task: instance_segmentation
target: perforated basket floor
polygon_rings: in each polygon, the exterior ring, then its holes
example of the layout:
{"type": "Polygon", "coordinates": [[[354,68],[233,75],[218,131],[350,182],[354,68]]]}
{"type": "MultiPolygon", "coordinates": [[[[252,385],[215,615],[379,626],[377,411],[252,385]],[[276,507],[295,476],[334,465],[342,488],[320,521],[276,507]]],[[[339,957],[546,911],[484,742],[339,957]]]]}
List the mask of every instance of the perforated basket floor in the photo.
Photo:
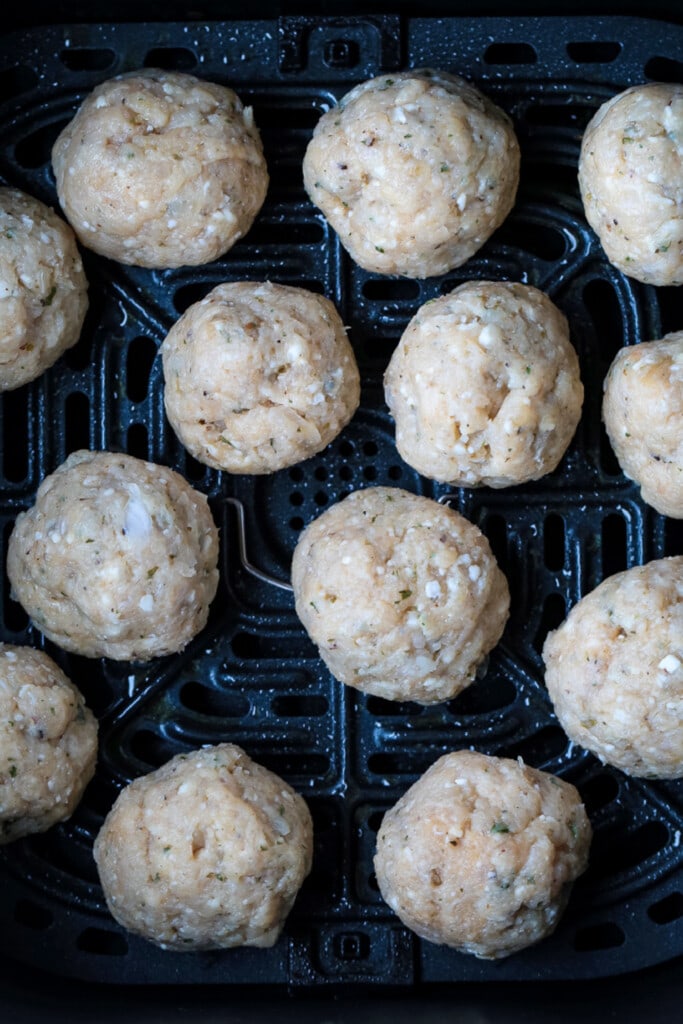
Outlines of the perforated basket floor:
{"type": "MultiPolygon", "coordinates": [[[[621,88],[650,79],[682,79],[683,27],[630,19],[406,19],[384,16],[219,24],[57,27],[0,39],[0,173],[4,181],[55,203],[49,155],[52,142],[94,84],[118,72],[145,65],[177,68],[233,85],[255,111],[271,173],[271,191],[252,231],[226,257],[204,268],[157,272],[125,268],[86,254],[92,305],[81,342],[39,381],[2,398],[1,514],[5,544],[16,513],[31,504],[39,481],[77,447],[120,449],[175,467],[208,496],[222,533],[222,583],[206,629],[184,654],[142,668],[73,658],[49,648],[82,689],[101,722],[101,754],[97,774],[74,818],[46,834],[4,847],[0,853],[0,948],[5,956],[68,976],[111,982],[200,982],[318,987],[332,984],[409,986],[464,980],[587,978],[608,975],[659,962],[683,953],[683,784],[634,781],[571,746],[553,716],[542,680],[541,643],[580,596],[613,571],[683,549],[682,525],[654,514],[619,472],[600,424],[601,379],[618,347],[683,327],[680,291],[642,287],[610,269],[582,216],[575,177],[581,132],[599,103],[621,88]],[[439,498],[445,493],[400,462],[382,395],[381,376],[400,334],[419,304],[469,278],[523,280],[545,289],[568,316],[586,387],[584,418],[560,470],[536,485],[500,492],[462,491],[453,503],[486,532],[512,587],[512,618],[485,678],[451,703],[428,709],[359,696],[330,679],[296,619],[290,594],[249,574],[239,559],[233,495],[245,504],[248,557],[269,576],[286,581],[293,547],[303,525],[350,490],[370,484],[396,485],[439,498]],[[119,929],[106,912],[91,853],[93,838],[120,787],[180,751],[223,740],[235,741],[298,788],[310,802],[316,831],[315,864],[279,942],[271,949],[201,954],[167,954],[119,929]],[[523,150],[522,189],[511,217],[476,257],[454,274],[422,283],[374,276],[354,267],[303,192],[299,166],[317,117],[355,82],[383,71],[430,65],[472,78],[514,118],[523,150]],[[382,904],[372,872],[375,833],[383,813],[432,761],[448,750],[471,745],[491,754],[516,755],[577,784],[596,830],[591,862],[554,937],[497,965],[416,940],[382,904]],[[206,470],[184,454],[164,420],[158,345],[175,318],[219,281],[247,278],[301,284],[333,297],[349,329],[363,377],[362,407],[346,431],[321,456],[269,478],[232,477],[206,470]]],[[[3,584],[2,639],[42,644],[3,584]]]]}

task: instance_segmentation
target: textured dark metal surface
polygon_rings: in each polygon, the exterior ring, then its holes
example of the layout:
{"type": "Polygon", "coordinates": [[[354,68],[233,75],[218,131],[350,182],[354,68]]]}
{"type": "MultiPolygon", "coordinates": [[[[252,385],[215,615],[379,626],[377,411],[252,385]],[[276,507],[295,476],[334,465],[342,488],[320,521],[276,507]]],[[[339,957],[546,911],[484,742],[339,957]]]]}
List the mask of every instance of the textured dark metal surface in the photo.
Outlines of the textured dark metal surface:
{"type": "MultiPolygon", "coordinates": [[[[551,712],[542,680],[541,643],[580,596],[613,571],[683,549],[682,525],[654,514],[619,472],[600,425],[601,380],[617,348],[680,328],[680,292],[632,283],[608,266],[582,215],[575,177],[581,131],[600,102],[629,83],[682,76],[683,27],[631,19],[426,19],[307,17],[231,24],[56,27],[0,39],[0,177],[54,204],[49,155],[52,142],[91,87],[108,76],[144,65],[173,67],[232,85],[255,109],[271,173],[270,194],[252,230],[226,257],[204,268],[159,272],[125,268],[86,253],[92,305],[81,342],[38,382],[1,398],[0,516],[5,543],[16,513],[32,503],[37,484],[76,447],[116,448],[175,467],[209,496],[222,536],[222,583],[206,629],[182,655],[139,667],[74,658],[49,649],[82,689],[102,724],[99,770],[74,818],[48,833],[0,850],[0,946],[5,955],[68,977],[114,982],[202,982],[306,987],[428,984],[447,981],[600,977],[660,962],[683,953],[683,783],[639,782],[607,768],[568,743],[551,712]],[[486,532],[512,586],[512,618],[484,679],[454,701],[431,709],[362,697],[331,680],[295,618],[291,595],[247,574],[238,557],[235,509],[223,500],[228,495],[244,503],[249,556],[264,572],[284,581],[301,526],[350,490],[377,482],[439,497],[447,490],[420,478],[398,458],[381,388],[382,373],[401,332],[419,304],[469,278],[523,280],[543,288],[568,315],[586,386],[585,410],[575,439],[558,472],[533,485],[504,491],[461,491],[453,503],[486,532]],[[316,830],[315,863],[281,939],[272,950],[240,950],[211,954],[169,954],[123,932],[107,915],[91,855],[92,839],[121,785],[180,751],[222,740],[235,741],[298,788],[310,803],[316,830]],[[320,114],[355,82],[385,70],[426,64],[466,75],[513,115],[523,150],[521,193],[510,219],[464,268],[428,282],[381,278],[354,267],[303,192],[300,168],[305,145],[320,114]],[[515,756],[574,781],[586,801],[595,830],[592,860],[554,937],[499,964],[486,963],[416,940],[381,903],[371,870],[375,835],[382,813],[434,759],[460,745],[515,756]],[[184,454],[164,420],[158,345],[178,314],[220,281],[247,278],[305,285],[333,297],[349,330],[363,376],[362,407],[345,432],[320,456],[269,477],[231,477],[206,470],[184,454]]],[[[1,639],[41,644],[3,584],[1,639]]]]}

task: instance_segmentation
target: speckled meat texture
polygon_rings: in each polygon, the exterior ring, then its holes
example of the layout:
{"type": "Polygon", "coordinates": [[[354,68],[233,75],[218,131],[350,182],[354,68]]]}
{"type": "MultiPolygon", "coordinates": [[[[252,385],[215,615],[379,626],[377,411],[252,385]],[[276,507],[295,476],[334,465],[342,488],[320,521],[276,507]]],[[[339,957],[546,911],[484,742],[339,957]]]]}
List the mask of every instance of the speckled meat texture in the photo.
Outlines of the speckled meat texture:
{"type": "Polygon", "coordinates": [[[187,951],[246,946],[266,947],[274,945],[312,863],[312,820],[305,801],[278,776],[250,759],[238,746],[223,744],[179,755],[150,775],[135,780],[122,791],[97,836],[94,853],[109,909],[120,924],[169,950],[187,951]]]}
{"type": "Polygon", "coordinates": [[[515,761],[465,750],[441,756],[384,817],[378,834],[375,870],[381,894],[405,925],[424,938],[488,960],[505,957],[543,939],[555,929],[569,896],[573,881],[586,869],[592,832],[583,804],[575,787],[558,778],[515,761]]]}
{"type": "Polygon", "coordinates": [[[344,683],[384,698],[431,704],[450,699],[473,682],[478,667],[500,639],[508,616],[510,591],[482,532],[458,513],[426,498],[395,488],[379,487],[358,491],[330,508],[303,531],[293,556],[292,577],[297,613],[332,674],[344,683]]]}
{"type": "Polygon", "coordinates": [[[46,829],[72,815],[94,773],[97,755],[97,723],[78,690],[49,656],[31,648],[0,644],[0,845],[46,829]]]}
{"type": "Polygon", "coordinates": [[[422,306],[410,322],[393,355],[385,375],[385,397],[396,424],[396,444],[403,459],[425,476],[457,486],[472,487],[482,485],[499,488],[535,480],[555,469],[571,441],[580,418],[583,396],[577,355],[571,343],[566,318],[544,293],[528,285],[503,282],[470,282],[422,306]]]}
{"type": "Polygon", "coordinates": [[[683,283],[683,84],[650,83],[627,89],[601,106],[587,127],[582,143],[579,166],[579,182],[587,220],[596,232],[610,262],[627,275],[645,283],[656,285],[677,285],[683,283]]]}
{"type": "Polygon", "coordinates": [[[663,339],[624,348],[618,352],[605,379],[605,390],[602,409],[604,423],[613,449],[624,473],[640,485],[643,499],[660,513],[680,519],[683,515],[683,331],[667,334],[663,339]]]}
{"type": "Polygon", "coordinates": [[[69,226],[42,202],[16,189],[0,188],[0,391],[12,390],[37,378],[79,339],[88,304],[87,294],[88,286],[74,234],[69,226]]]}
{"type": "Polygon", "coordinates": [[[7,569],[13,592],[42,633],[67,650],[88,656],[140,661],[181,650],[203,627],[218,584],[218,536],[205,496],[195,491],[180,475],[166,468],[122,454],[80,451],[72,454],[60,468],[41,483],[34,507],[18,516],[9,543],[7,569]]]}
{"type": "Polygon", "coordinates": [[[239,282],[219,285],[205,299],[189,308],[169,333],[162,346],[165,381],[164,397],[167,415],[178,437],[195,458],[212,467],[238,473],[269,473],[294,464],[322,451],[350,420],[360,401],[359,371],[340,316],[330,300],[301,288],[265,283],[239,282]]]}
{"type": "Polygon", "coordinates": [[[480,248],[513,208],[519,177],[519,148],[510,118],[474,87],[458,77],[428,69],[378,77],[357,86],[319,120],[304,158],[304,183],[311,200],[321,209],[354,260],[367,270],[422,278],[441,274],[464,263],[480,248]]]}
{"type": "Polygon", "coordinates": [[[249,229],[264,200],[269,183],[259,134],[251,112],[231,89],[176,72],[148,69],[119,76],[96,87],[58,138],[53,148],[52,157],[59,199],[66,216],[83,244],[98,253],[127,264],[158,268],[205,264],[226,252],[249,229]]]}
{"type": "Polygon", "coordinates": [[[543,652],[546,669],[546,685],[559,720],[569,737],[598,756],[600,760],[634,776],[653,778],[678,778],[683,776],[683,555],[656,560],[611,576],[576,604],[563,624],[547,638],[543,652]]]}

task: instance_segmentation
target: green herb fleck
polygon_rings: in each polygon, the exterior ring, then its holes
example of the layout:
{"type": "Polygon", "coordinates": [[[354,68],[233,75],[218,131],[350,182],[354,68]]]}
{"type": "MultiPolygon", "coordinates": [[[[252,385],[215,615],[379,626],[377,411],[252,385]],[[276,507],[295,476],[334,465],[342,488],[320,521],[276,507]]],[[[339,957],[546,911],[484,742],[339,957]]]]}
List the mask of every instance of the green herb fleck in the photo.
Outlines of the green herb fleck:
{"type": "Polygon", "coordinates": [[[405,589],[400,591],[399,592],[401,600],[405,600],[411,596],[413,591],[409,589],[405,589]]]}
{"type": "Polygon", "coordinates": [[[440,172],[443,173],[448,172],[450,168],[448,164],[446,163],[442,163],[440,167],[440,172]]]}
{"type": "Polygon", "coordinates": [[[17,766],[13,764],[12,764],[9,769],[9,773],[12,778],[15,778],[17,774],[17,766]]]}
{"type": "Polygon", "coordinates": [[[280,816],[284,816],[285,810],[284,804],[280,804],[278,807],[278,813],[280,816]]]}
{"type": "Polygon", "coordinates": [[[223,435],[219,435],[219,441],[230,446],[234,448],[235,446],[228,438],[223,435]]]}
{"type": "Polygon", "coordinates": [[[655,253],[666,253],[669,249],[672,242],[669,241],[663,244],[656,248],[655,253]]]}
{"type": "Polygon", "coordinates": [[[171,845],[167,845],[163,847],[163,851],[164,853],[168,853],[171,849],[172,848],[171,845]]]}
{"type": "Polygon", "coordinates": [[[526,366],[526,373],[529,374],[531,373],[531,368],[530,366],[526,366]]]}
{"type": "Polygon", "coordinates": [[[314,601],[310,601],[309,604],[313,609],[316,613],[317,612],[319,611],[317,606],[314,601]]]}
{"type": "Polygon", "coordinates": [[[491,828],[491,832],[495,834],[504,834],[509,833],[510,830],[507,824],[501,821],[498,821],[493,824],[491,828]]]}
{"type": "Polygon", "coordinates": [[[158,570],[158,566],[152,566],[147,572],[147,577],[148,579],[152,579],[158,570]]]}
{"type": "Polygon", "coordinates": [[[9,239],[15,238],[14,237],[14,233],[12,230],[8,229],[5,232],[5,237],[9,239]]]}
{"type": "Polygon", "coordinates": [[[378,245],[375,245],[375,248],[378,252],[383,254],[385,252],[384,248],[378,245]]]}
{"type": "Polygon", "coordinates": [[[53,285],[52,289],[50,291],[41,301],[41,305],[44,307],[49,307],[52,303],[57,291],[57,286],[53,285]]]}

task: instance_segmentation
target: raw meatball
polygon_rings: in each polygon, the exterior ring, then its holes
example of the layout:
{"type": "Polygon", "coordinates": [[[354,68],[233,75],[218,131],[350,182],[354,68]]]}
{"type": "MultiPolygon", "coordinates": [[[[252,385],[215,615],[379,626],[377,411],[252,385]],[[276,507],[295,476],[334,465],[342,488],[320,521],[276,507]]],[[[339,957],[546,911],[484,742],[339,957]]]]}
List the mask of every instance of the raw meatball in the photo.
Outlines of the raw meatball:
{"type": "Polygon", "coordinates": [[[0,845],[27,835],[44,831],[72,814],[94,772],[97,754],[97,723],[78,690],[49,656],[31,648],[0,644],[0,845]]]}
{"type": "Polygon", "coordinates": [[[683,518],[683,357],[683,331],[669,334],[662,339],[624,348],[617,354],[606,377],[602,411],[606,429],[612,446],[624,473],[640,485],[643,499],[660,513],[677,518],[683,518]]]}
{"type": "Polygon", "coordinates": [[[519,146],[508,116],[462,78],[426,69],[375,78],[354,88],[337,106],[321,117],[306,151],[303,167],[305,189],[335,230],[353,259],[366,270],[423,278],[444,273],[468,260],[500,225],[513,206],[519,178],[519,146]]]}
{"type": "Polygon", "coordinates": [[[403,459],[425,476],[457,486],[486,486],[500,488],[537,479],[555,469],[574,435],[581,413],[583,391],[576,352],[570,342],[567,320],[546,295],[529,285],[503,282],[470,282],[423,306],[410,322],[393,355],[385,376],[385,397],[396,424],[396,444],[403,459]]]}
{"type": "Polygon", "coordinates": [[[377,487],[355,492],[327,510],[303,531],[293,555],[292,577],[297,613],[331,673],[344,683],[384,698],[430,704],[450,699],[473,682],[478,667],[500,638],[509,614],[509,589],[482,532],[458,513],[427,498],[395,488],[377,487]]]}
{"type": "Polygon", "coordinates": [[[158,268],[205,264],[226,252],[249,229],[264,200],[269,178],[251,108],[245,108],[233,90],[177,72],[148,69],[119,76],[96,87],[58,138],[51,153],[60,204],[82,243],[100,254],[127,264],[158,268]]]}
{"type": "Polygon", "coordinates": [[[566,905],[573,881],[586,869],[592,831],[577,789],[567,782],[513,760],[463,750],[441,756],[384,817],[378,835],[375,871],[382,896],[406,926],[433,943],[444,944],[485,959],[499,959],[518,951],[548,936],[555,928],[566,905]]]}
{"type": "Polygon", "coordinates": [[[360,401],[359,371],[340,316],[330,300],[303,289],[267,283],[242,282],[219,285],[202,301],[190,307],[171,330],[161,348],[166,382],[164,396],[167,415],[181,442],[200,462],[236,473],[268,473],[292,465],[322,450],[348,424],[360,401]]]}
{"type": "Polygon", "coordinates": [[[7,569],[13,594],[45,635],[67,650],[91,657],[144,660],[181,650],[204,625],[218,584],[218,536],[205,496],[193,490],[180,475],[168,469],[121,453],[78,451],[41,483],[34,507],[17,517],[8,548],[7,569]]]}
{"type": "Polygon", "coordinates": [[[240,946],[269,947],[276,942],[312,862],[312,821],[305,801],[278,776],[250,759],[237,745],[222,744],[175,757],[160,769],[134,781],[121,792],[95,841],[94,854],[109,910],[120,924],[169,950],[200,950],[240,946]]]}
{"type": "Polygon", "coordinates": [[[683,776],[683,556],[656,560],[609,577],[575,605],[565,622],[547,637],[543,652],[546,669],[546,684],[558,718],[570,738],[605,761],[631,775],[654,778],[677,778],[683,776]]]}
{"type": "Polygon", "coordinates": [[[36,378],[52,365],[64,352],[78,341],[88,305],[87,282],[73,232],[54,212],[38,200],[15,189],[0,187],[0,391],[14,389],[36,378]]]}
{"type": "Polygon", "coordinates": [[[587,127],[582,143],[579,167],[579,182],[587,220],[597,234],[610,262],[630,277],[654,285],[677,285],[683,283],[683,85],[652,83],[627,89],[601,106],[587,127]]]}

